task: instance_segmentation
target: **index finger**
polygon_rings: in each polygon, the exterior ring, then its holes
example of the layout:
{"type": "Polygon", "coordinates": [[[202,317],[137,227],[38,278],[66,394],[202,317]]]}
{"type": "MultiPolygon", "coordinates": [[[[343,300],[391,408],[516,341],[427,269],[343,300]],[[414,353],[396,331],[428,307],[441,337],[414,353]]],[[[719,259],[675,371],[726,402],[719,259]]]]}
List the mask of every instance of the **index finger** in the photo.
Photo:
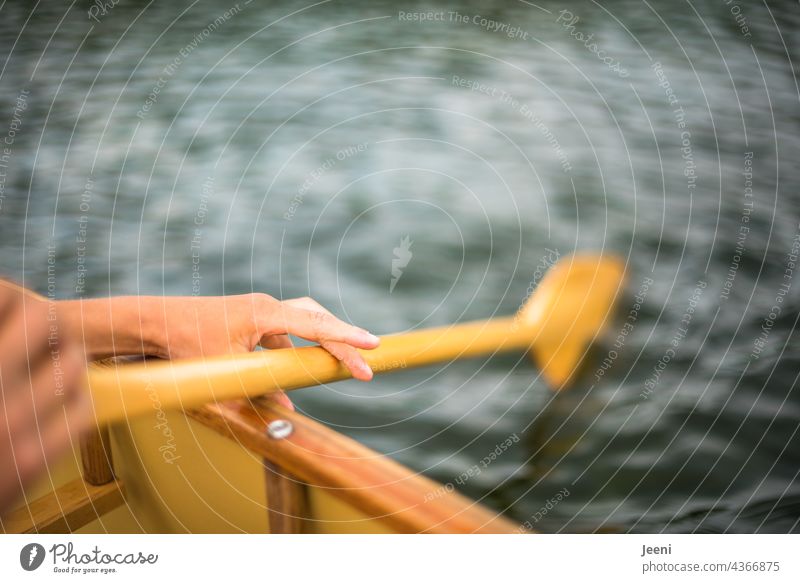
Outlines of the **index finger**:
{"type": "Polygon", "coordinates": [[[379,338],[365,330],[343,322],[331,314],[294,307],[281,302],[280,307],[276,314],[269,333],[274,334],[282,334],[289,333],[302,338],[320,343],[329,341],[342,342],[358,348],[369,349],[376,348],[380,342],[379,338]]]}

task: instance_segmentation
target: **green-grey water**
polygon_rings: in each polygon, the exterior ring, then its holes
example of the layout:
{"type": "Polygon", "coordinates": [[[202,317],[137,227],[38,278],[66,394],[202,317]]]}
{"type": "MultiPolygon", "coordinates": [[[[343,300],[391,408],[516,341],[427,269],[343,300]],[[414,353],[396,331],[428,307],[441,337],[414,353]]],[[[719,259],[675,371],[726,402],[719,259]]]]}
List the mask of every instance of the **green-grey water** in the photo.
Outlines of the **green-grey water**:
{"type": "Polygon", "coordinates": [[[516,312],[552,257],[588,250],[618,253],[626,263],[630,279],[619,317],[574,389],[554,395],[523,355],[482,358],[293,393],[299,410],[541,531],[789,532],[799,530],[800,464],[797,319],[800,283],[796,281],[800,131],[797,77],[800,14],[796,3],[687,2],[343,3],[248,3],[136,2],[71,4],[0,4],[0,139],[5,140],[0,197],[0,271],[56,298],[116,294],[226,294],[262,291],[281,298],[311,295],[339,316],[381,334],[516,312]],[[391,289],[393,259],[407,236],[409,257],[391,289]],[[488,463],[480,463],[511,436],[513,443],[488,463]],[[439,20],[414,20],[413,13],[441,12],[439,20]]]}

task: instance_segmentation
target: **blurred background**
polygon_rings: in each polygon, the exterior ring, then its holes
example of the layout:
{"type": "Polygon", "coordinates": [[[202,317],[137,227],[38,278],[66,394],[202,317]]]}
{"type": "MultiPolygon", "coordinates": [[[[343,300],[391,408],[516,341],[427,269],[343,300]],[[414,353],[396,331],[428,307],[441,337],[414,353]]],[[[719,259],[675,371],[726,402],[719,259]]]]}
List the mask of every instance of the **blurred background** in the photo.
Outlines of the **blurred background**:
{"type": "Polygon", "coordinates": [[[629,280],[619,319],[575,388],[554,395],[525,357],[478,359],[292,393],[299,410],[443,483],[451,483],[515,433],[521,440],[458,489],[523,523],[565,487],[570,494],[534,525],[547,532],[786,532],[800,530],[800,409],[797,324],[800,283],[793,279],[800,239],[800,113],[797,75],[800,15],[797,2],[694,1],[376,3],[372,2],[121,2],[3,3],[0,9],[0,272],[52,297],[94,297],[112,294],[230,294],[262,291],[281,298],[311,295],[341,318],[382,334],[515,312],[554,258],[580,250],[615,252],[627,262],[629,280]]]}

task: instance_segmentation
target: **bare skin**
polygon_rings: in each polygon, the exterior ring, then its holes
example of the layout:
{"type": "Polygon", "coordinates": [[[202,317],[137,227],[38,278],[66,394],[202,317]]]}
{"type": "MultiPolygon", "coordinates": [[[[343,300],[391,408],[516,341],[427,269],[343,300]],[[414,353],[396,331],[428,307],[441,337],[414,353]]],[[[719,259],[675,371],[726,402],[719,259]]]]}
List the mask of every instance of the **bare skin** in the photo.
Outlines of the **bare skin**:
{"type": "MultiPolygon", "coordinates": [[[[253,351],[258,347],[272,349],[292,347],[289,334],[316,342],[345,364],[355,378],[364,381],[372,380],[373,373],[357,349],[374,349],[380,340],[366,331],[341,321],[309,297],[281,301],[262,293],[220,297],[127,297],[49,302],[8,283],[0,288],[0,489],[0,514],[46,466],[47,462],[69,447],[72,440],[91,420],[81,386],[86,361],[116,356],[150,356],[171,359],[201,357],[253,351]],[[56,324],[75,341],[68,342],[59,335],[61,377],[56,374],[48,339],[50,327],[56,324]],[[55,397],[57,383],[62,388],[63,396],[55,397]]],[[[287,407],[294,408],[287,396],[282,393],[270,396],[287,407]]]]}
{"type": "Polygon", "coordinates": [[[49,303],[25,293],[20,287],[0,281],[0,515],[22,495],[23,488],[42,473],[47,464],[69,449],[72,441],[87,425],[90,419],[89,408],[81,387],[85,368],[85,360],[78,343],[69,340],[52,317],[49,303]]]}
{"type": "Polygon", "coordinates": [[[258,346],[270,349],[292,347],[288,334],[319,343],[347,366],[356,379],[367,381],[372,379],[372,371],[355,348],[372,349],[378,347],[379,339],[368,332],[339,320],[310,297],[280,301],[264,293],[219,297],[120,297],[108,299],[58,301],[58,319],[83,338],[83,345],[89,359],[132,354],[172,359],[210,356],[253,351],[258,346]]]}

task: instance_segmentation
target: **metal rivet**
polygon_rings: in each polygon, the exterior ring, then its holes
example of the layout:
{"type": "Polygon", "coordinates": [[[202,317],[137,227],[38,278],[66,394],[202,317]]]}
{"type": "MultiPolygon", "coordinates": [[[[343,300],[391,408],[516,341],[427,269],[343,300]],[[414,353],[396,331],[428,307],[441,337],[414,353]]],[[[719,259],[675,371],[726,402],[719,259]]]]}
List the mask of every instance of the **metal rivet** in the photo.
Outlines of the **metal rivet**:
{"type": "Polygon", "coordinates": [[[289,420],[279,419],[269,423],[267,427],[267,432],[270,437],[274,439],[283,439],[289,436],[293,433],[293,425],[289,420]]]}

